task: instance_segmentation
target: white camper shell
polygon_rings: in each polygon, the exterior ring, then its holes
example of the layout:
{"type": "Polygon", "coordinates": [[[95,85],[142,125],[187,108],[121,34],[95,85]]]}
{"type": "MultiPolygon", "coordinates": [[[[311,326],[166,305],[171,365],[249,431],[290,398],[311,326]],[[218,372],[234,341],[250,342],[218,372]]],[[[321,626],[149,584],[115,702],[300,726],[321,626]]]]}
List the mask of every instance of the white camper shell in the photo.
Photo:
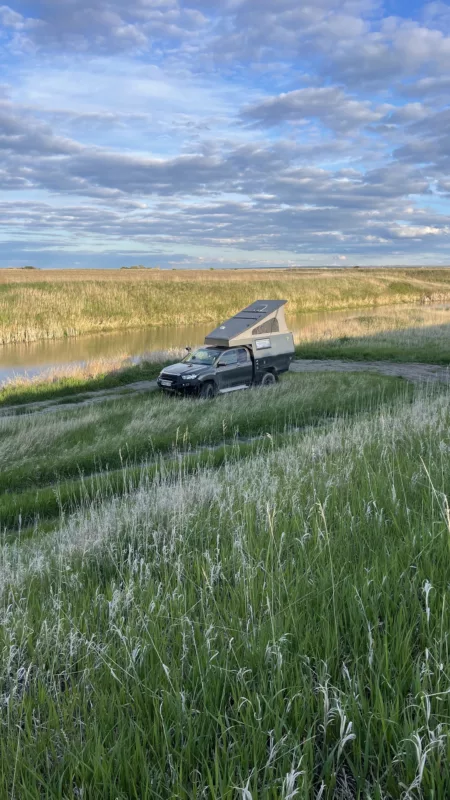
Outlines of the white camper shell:
{"type": "Polygon", "coordinates": [[[257,366],[264,366],[268,359],[278,361],[280,357],[293,354],[295,350],[293,336],[286,324],[283,306],[286,304],[287,300],[258,300],[253,303],[229,319],[205,337],[205,345],[224,347],[234,347],[245,346],[251,350],[257,366]]]}

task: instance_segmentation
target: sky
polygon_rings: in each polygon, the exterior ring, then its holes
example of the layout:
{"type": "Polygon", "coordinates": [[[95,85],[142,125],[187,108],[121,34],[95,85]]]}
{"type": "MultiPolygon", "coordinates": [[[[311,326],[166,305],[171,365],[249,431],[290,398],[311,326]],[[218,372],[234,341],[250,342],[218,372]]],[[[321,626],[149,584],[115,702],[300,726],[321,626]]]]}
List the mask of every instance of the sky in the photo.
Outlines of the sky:
{"type": "Polygon", "coordinates": [[[205,268],[341,265],[450,265],[450,4],[412,0],[315,0],[311,3],[300,0],[13,0],[0,7],[0,267],[30,264],[41,267],[114,267],[136,264],[166,268],[205,268]]]}

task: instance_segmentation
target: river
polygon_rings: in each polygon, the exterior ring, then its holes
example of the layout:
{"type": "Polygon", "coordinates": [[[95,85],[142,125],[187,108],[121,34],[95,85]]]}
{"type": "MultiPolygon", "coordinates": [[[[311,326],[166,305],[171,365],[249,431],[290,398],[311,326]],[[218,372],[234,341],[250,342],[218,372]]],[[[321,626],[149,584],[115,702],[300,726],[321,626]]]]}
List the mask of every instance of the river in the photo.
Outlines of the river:
{"type": "MultiPolygon", "coordinates": [[[[55,340],[46,340],[30,343],[6,345],[0,347],[0,384],[15,376],[25,375],[34,376],[51,368],[64,366],[75,363],[83,363],[94,359],[113,358],[121,355],[140,356],[151,351],[159,351],[189,345],[194,346],[202,343],[205,336],[214,326],[209,322],[187,327],[177,326],[126,330],[55,340]]],[[[307,313],[294,316],[286,316],[288,324],[297,341],[301,338],[301,330],[313,324],[326,325],[326,322],[363,313],[366,317],[381,313],[379,308],[307,313]]]]}

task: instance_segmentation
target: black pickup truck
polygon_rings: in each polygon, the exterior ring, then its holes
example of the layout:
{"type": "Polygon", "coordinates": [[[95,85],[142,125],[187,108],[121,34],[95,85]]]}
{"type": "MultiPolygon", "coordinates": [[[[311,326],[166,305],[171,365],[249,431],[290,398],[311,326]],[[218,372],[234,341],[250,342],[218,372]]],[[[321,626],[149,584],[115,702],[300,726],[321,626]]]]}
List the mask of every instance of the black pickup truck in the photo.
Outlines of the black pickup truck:
{"type": "Polygon", "coordinates": [[[256,385],[266,386],[275,383],[280,374],[287,371],[294,354],[293,336],[286,328],[282,306],[285,301],[258,301],[221,325],[205,338],[205,345],[187,355],[182,361],[163,369],[157,380],[158,385],[163,391],[173,394],[193,394],[210,399],[219,393],[226,393],[256,385]]]}

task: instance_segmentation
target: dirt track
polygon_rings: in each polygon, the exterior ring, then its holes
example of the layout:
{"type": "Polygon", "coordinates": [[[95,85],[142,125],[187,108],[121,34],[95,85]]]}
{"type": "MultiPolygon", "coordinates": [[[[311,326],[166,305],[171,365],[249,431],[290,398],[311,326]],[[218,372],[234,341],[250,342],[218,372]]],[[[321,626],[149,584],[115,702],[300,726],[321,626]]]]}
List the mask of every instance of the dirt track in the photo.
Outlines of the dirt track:
{"type": "MultiPolygon", "coordinates": [[[[298,359],[291,364],[291,371],[297,373],[326,372],[373,372],[392,377],[400,377],[406,380],[417,383],[437,382],[450,383],[450,367],[419,363],[398,363],[382,361],[364,362],[337,360],[332,359],[326,360],[298,359]]],[[[62,410],[67,411],[107,400],[113,400],[136,394],[148,393],[157,389],[156,380],[136,382],[112,389],[95,392],[88,392],[64,398],[58,401],[50,400],[34,402],[17,406],[5,406],[0,409],[0,418],[23,413],[47,413],[62,410]]]]}
{"type": "Polygon", "coordinates": [[[419,363],[399,363],[383,361],[372,361],[362,362],[328,359],[330,360],[314,360],[302,359],[294,361],[291,365],[291,371],[298,372],[336,371],[341,372],[374,372],[393,377],[400,377],[412,382],[422,383],[427,382],[435,382],[450,383],[450,367],[419,363]]]}

